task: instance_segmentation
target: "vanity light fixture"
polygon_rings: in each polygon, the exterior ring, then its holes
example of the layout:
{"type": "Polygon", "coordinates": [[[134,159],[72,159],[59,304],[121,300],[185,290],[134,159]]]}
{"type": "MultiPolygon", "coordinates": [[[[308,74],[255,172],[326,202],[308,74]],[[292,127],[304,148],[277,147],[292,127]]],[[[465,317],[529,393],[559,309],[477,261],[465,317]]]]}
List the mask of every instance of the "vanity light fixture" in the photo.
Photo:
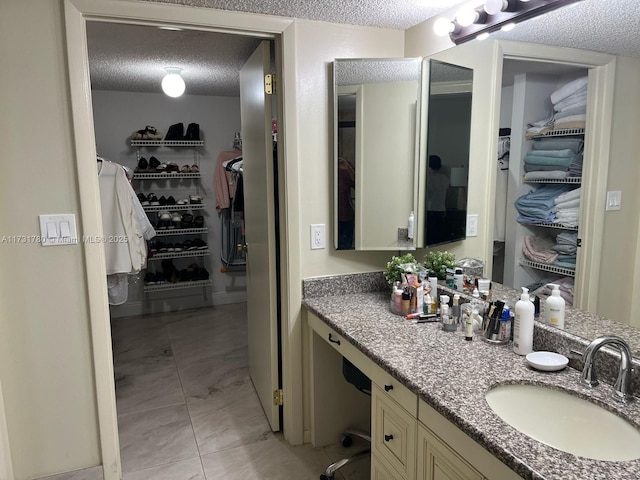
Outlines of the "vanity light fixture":
{"type": "Polygon", "coordinates": [[[180,97],[184,93],[185,89],[185,84],[184,80],[181,75],[182,69],[178,67],[165,67],[165,70],[167,73],[162,80],[161,85],[163,92],[167,95],[174,98],[180,97]]]}
{"type": "Polygon", "coordinates": [[[551,11],[583,0],[485,0],[478,5],[468,4],[459,9],[454,20],[449,20],[445,17],[441,17],[434,22],[434,30],[437,35],[444,36],[448,34],[452,41],[456,44],[464,43],[480,36],[500,30],[506,30],[514,27],[509,24],[514,24],[542,15],[551,11]]]}

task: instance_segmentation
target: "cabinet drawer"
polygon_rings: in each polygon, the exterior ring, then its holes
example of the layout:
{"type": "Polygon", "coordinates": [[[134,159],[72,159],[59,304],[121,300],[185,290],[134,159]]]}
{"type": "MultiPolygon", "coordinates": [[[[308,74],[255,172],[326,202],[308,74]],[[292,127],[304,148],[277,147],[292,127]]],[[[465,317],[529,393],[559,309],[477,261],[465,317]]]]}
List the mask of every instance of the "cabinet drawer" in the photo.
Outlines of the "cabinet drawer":
{"type": "Polygon", "coordinates": [[[340,335],[335,332],[331,327],[316,316],[308,311],[308,322],[310,327],[322,338],[351,362],[376,384],[380,386],[391,397],[410,413],[417,417],[418,407],[418,402],[417,395],[412,392],[391,375],[378,366],[368,357],[340,335]]]}
{"type": "Polygon", "coordinates": [[[397,471],[403,479],[413,479],[415,474],[415,457],[417,422],[416,417],[410,414],[391,398],[377,385],[373,383],[372,392],[372,451],[397,471]]]}
{"type": "Polygon", "coordinates": [[[384,460],[378,458],[372,455],[371,464],[371,480],[402,480],[402,477],[395,473],[394,469],[385,464],[384,460]]]}

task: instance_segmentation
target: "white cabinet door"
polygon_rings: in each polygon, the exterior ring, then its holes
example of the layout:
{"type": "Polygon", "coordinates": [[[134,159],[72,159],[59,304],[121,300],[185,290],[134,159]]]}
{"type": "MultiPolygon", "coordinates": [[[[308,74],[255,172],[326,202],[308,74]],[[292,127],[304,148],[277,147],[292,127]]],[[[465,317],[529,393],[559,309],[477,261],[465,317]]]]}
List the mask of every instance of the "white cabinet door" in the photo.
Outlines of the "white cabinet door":
{"type": "Polygon", "coordinates": [[[418,451],[417,480],[483,480],[484,477],[478,472],[459,455],[430,431],[419,423],[418,430],[418,451]]]}

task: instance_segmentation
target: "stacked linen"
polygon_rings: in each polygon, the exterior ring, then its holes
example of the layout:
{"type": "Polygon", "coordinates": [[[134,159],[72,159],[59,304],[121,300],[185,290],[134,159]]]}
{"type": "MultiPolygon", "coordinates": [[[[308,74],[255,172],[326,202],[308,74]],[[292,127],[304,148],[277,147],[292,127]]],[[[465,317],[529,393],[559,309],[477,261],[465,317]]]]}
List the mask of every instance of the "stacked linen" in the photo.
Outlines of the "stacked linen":
{"type": "Polygon", "coordinates": [[[524,160],[525,180],[548,179],[564,179],[568,177],[579,177],[582,173],[582,154],[584,146],[584,142],[581,138],[573,137],[548,137],[536,140],[524,160]]]}
{"type": "Polygon", "coordinates": [[[554,264],[560,254],[553,250],[554,243],[550,240],[546,238],[532,235],[525,235],[522,250],[524,257],[533,262],[548,264],[554,264]]]}
{"type": "Polygon", "coordinates": [[[553,106],[553,113],[547,118],[529,124],[525,135],[529,138],[539,135],[543,135],[554,130],[585,128],[586,122],[587,92],[588,77],[584,76],[567,83],[552,93],[550,99],[553,106]]]}
{"type": "Polygon", "coordinates": [[[578,227],[581,188],[579,187],[557,196],[554,200],[555,208],[556,222],[568,227],[578,227]]]}
{"type": "Polygon", "coordinates": [[[554,129],[571,129],[584,128],[586,123],[587,89],[588,77],[584,76],[567,83],[551,94],[550,99],[554,107],[554,129]]]}
{"type": "Polygon", "coordinates": [[[566,184],[546,184],[518,198],[514,204],[519,214],[517,221],[521,223],[555,222],[556,218],[556,206],[555,199],[559,196],[570,191],[574,187],[566,184]]]}

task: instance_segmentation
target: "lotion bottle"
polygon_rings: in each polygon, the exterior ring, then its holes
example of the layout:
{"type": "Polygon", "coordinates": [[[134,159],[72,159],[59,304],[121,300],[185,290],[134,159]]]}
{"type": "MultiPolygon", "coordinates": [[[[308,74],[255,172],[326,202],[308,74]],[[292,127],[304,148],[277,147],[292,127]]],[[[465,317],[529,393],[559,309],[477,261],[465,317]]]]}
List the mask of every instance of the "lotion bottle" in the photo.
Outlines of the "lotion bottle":
{"type": "Polygon", "coordinates": [[[555,284],[549,284],[548,286],[552,287],[552,293],[545,302],[544,307],[545,318],[547,323],[552,326],[562,329],[564,329],[565,311],[565,300],[561,297],[560,292],[559,285],[555,284]]]}
{"type": "Polygon", "coordinates": [[[534,312],[535,311],[533,303],[531,302],[527,288],[522,287],[522,293],[520,299],[515,305],[515,311],[513,343],[513,352],[519,355],[527,355],[533,351],[534,312]]]}
{"type": "Polygon", "coordinates": [[[408,219],[408,238],[409,240],[413,240],[414,236],[414,213],[412,210],[408,219]]]}

